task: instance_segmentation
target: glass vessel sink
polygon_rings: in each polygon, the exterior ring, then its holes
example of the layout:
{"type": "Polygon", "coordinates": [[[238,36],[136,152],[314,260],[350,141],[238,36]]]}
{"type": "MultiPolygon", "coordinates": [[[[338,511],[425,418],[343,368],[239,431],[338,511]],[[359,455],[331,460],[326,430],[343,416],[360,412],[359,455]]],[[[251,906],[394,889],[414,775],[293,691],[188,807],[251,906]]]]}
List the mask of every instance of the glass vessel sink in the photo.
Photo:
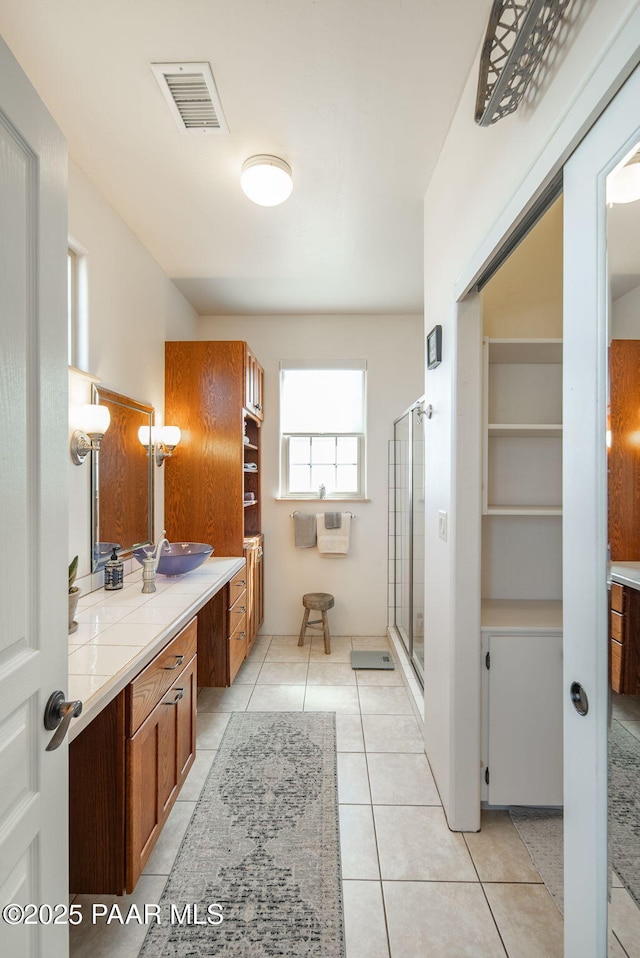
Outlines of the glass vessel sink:
{"type": "MultiPolygon", "coordinates": [[[[168,576],[176,576],[193,570],[202,564],[214,551],[213,546],[204,543],[190,542],[177,542],[175,543],[168,543],[170,550],[163,546],[161,556],[156,569],[156,573],[168,576]]],[[[141,565],[147,556],[149,547],[134,550],[133,554],[141,565]]]]}

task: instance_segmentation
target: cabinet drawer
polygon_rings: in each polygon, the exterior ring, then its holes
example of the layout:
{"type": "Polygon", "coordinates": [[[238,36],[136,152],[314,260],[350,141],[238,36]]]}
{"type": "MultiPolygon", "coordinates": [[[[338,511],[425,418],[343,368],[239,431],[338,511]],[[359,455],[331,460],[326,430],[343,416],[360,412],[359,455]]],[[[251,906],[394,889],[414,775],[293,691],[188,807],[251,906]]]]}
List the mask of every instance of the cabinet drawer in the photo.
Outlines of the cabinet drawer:
{"type": "Polygon", "coordinates": [[[611,583],[611,609],[620,613],[625,612],[624,603],[625,594],[623,586],[617,583],[611,583]]]}
{"type": "Polygon", "coordinates": [[[611,638],[622,644],[624,640],[624,616],[616,611],[611,611],[611,638]]]}
{"type": "Polygon", "coordinates": [[[132,736],[174,682],[178,674],[196,653],[197,637],[197,621],[195,617],[142,671],[127,687],[127,711],[126,734],[132,736]]]}
{"type": "Polygon", "coordinates": [[[239,620],[237,627],[228,639],[229,665],[229,682],[232,683],[234,678],[243,662],[246,657],[247,651],[247,618],[245,612],[239,620]]]}
{"type": "Polygon", "coordinates": [[[243,618],[246,626],[247,602],[247,595],[246,590],[238,596],[233,606],[228,610],[227,617],[227,635],[230,636],[237,631],[243,618]]]}
{"type": "Polygon", "coordinates": [[[624,651],[623,646],[616,641],[611,640],[610,644],[611,660],[611,687],[614,692],[621,693],[623,690],[623,673],[624,651]]]}
{"type": "Polygon", "coordinates": [[[246,590],[247,580],[246,566],[237,573],[229,582],[229,608],[233,607],[242,594],[246,590]]]}

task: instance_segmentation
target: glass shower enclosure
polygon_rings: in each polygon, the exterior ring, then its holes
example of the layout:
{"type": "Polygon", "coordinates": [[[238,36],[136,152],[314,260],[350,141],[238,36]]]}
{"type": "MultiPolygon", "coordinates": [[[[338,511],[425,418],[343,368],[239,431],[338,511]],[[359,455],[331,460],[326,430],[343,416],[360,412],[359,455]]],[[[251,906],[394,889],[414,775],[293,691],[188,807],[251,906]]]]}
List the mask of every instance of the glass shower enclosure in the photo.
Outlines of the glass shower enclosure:
{"type": "Polygon", "coordinates": [[[390,445],[389,480],[390,484],[389,497],[389,625],[403,643],[420,683],[424,686],[424,576],[425,516],[424,512],[425,494],[425,400],[422,396],[394,422],[394,438],[390,445]]]}

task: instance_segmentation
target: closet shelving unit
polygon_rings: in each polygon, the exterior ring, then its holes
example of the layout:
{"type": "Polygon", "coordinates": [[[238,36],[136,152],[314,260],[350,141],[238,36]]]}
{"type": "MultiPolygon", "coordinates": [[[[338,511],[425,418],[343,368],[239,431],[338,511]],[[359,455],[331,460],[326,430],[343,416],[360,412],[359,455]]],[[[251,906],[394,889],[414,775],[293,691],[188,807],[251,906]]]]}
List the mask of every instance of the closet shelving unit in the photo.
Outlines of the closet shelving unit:
{"type": "Polygon", "coordinates": [[[562,802],[561,668],[562,650],[561,552],[562,479],[562,341],[558,339],[489,339],[484,340],[483,479],[482,639],[483,673],[483,766],[482,797],[492,805],[554,805],[562,802]]]}
{"type": "Polygon", "coordinates": [[[485,386],[484,409],[484,458],[483,513],[487,515],[561,515],[562,383],[562,341],[555,339],[518,340],[510,339],[487,339],[484,344],[485,386]]]}

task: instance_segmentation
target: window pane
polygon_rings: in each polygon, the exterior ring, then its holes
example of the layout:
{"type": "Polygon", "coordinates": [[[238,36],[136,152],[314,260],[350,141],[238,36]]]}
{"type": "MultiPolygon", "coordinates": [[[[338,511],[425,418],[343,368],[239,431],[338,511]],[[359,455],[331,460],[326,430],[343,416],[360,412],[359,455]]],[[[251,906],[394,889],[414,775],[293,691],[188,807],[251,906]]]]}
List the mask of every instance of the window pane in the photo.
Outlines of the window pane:
{"type": "Polygon", "coordinates": [[[295,465],[291,465],[289,470],[290,492],[301,492],[308,493],[312,491],[311,478],[311,471],[308,466],[295,465]]]}
{"type": "Polygon", "coordinates": [[[356,437],[338,437],[337,442],[337,462],[340,464],[355,464],[358,460],[358,441],[356,437]]]}
{"type": "Polygon", "coordinates": [[[335,437],[313,437],[312,442],[312,451],[311,460],[312,464],[334,464],[336,460],[335,458],[336,452],[336,442],[335,437]]]}
{"type": "Polygon", "coordinates": [[[293,464],[310,463],[310,441],[309,437],[290,437],[289,442],[289,461],[293,464]]]}
{"type": "Polygon", "coordinates": [[[337,467],[337,489],[342,492],[358,492],[358,471],[357,466],[347,465],[342,465],[337,467]]]}
{"type": "Polygon", "coordinates": [[[327,495],[331,493],[335,490],[335,467],[327,465],[312,466],[311,473],[311,486],[313,490],[318,490],[321,484],[324,484],[327,495]]]}
{"type": "Polygon", "coordinates": [[[283,370],[281,396],[281,427],[283,432],[362,432],[364,428],[364,370],[283,370]]]}

